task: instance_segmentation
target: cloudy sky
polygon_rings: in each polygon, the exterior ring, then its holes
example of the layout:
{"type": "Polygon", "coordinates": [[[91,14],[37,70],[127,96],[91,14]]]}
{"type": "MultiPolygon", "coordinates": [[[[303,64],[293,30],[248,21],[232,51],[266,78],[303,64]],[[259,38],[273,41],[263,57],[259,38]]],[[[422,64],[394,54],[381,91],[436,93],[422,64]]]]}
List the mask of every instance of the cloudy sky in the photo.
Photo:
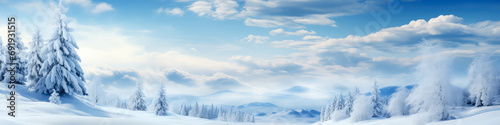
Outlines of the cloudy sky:
{"type": "MultiPolygon", "coordinates": [[[[467,68],[474,57],[483,54],[490,54],[495,61],[499,61],[500,33],[500,2],[491,0],[482,1],[444,0],[440,1],[422,0],[275,0],[153,0],[141,1],[137,0],[124,2],[120,0],[101,1],[97,0],[64,0],[66,15],[73,21],[69,24],[74,30],[73,34],[80,48],[77,53],[81,56],[88,84],[96,81],[105,85],[106,89],[124,99],[128,97],[136,82],[145,83],[146,95],[153,96],[159,84],[166,84],[170,95],[187,95],[203,97],[219,91],[248,92],[259,96],[255,99],[248,99],[245,101],[272,101],[273,97],[299,97],[308,98],[320,105],[325,104],[334,94],[347,92],[357,86],[365,93],[376,79],[380,86],[396,86],[416,84],[413,71],[422,56],[417,53],[424,40],[439,44],[445,48],[444,52],[452,54],[454,58],[452,84],[464,88],[467,84],[467,68]]],[[[53,31],[53,13],[56,1],[26,0],[0,0],[0,17],[14,16],[18,18],[23,39],[26,44],[31,42],[31,35],[37,26],[41,31],[47,40],[53,31]]],[[[6,20],[0,20],[0,35],[6,44],[6,20]]],[[[241,98],[236,97],[230,104],[246,103],[241,98]]],[[[227,103],[213,98],[214,103],[227,103]]]]}

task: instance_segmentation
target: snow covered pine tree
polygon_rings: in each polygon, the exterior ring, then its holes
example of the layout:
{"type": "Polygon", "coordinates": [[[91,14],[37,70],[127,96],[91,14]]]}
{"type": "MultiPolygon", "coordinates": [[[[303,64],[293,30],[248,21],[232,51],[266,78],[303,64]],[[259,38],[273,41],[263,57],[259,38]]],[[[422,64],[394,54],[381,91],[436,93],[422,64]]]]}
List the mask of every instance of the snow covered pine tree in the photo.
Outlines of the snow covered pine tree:
{"type": "Polygon", "coordinates": [[[34,86],[39,80],[42,76],[41,76],[40,72],[43,62],[44,57],[40,54],[42,53],[43,41],[39,30],[36,30],[34,35],[33,36],[32,41],[30,44],[30,50],[28,54],[28,62],[27,66],[28,70],[28,80],[31,84],[30,83],[29,88],[33,88],[34,86]]]}
{"type": "Polygon", "coordinates": [[[153,104],[154,104],[153,111],[155,115],[164,116],[168,115],[168,106],[166,94],[164,89],[164,85],[162,84],[159,91],[156,99],[155,100],[153,104]]]}
{"type": "Polygon", "coordinates": [[[74,94],[87,95],[85,86],[84,85],[85,80],[83,71],[79,63],[81,60],[75,50],[79,48],[78,47],[75,41],[70,33],[73,30],[67,26],[69,22],[65,15],[63,14],[62,9],[63,8],[60,2],[56,11],[56,15],[57,19],[56,24],[57,27],[52,37],[48,43],[45,47],[42,55],[46,55],[47,57],[43,63],[40,71],[42,76],[38,82],[33,87],[36,92],[43,94],[50,94],[54,90],[61,94],[74,94]]]}
{"type": "MultiPolygon", "coordinates": [[[[13,46],[16,49],[12,50],[15,52],[14,59],[14,60],[8,59],[13,57],[9,54],[5,54],[6,58],[5,59],[6,64],[2,66],[1,72],[3,76],[3,82],[9,83],[11,75],[7,70],[11,68],[11,67],[15,67],[15,74],[16,84],[25,84],[26,80],[25,75],[26,77],[27,71],[26,67],[27,63],[26,58],[24,58],[26,48],[23,43],[21,37],[16,37],[15,43],[13,46]],[[17,65],[10,65],[7,63],[17,63],[17,65]]],[[[16,36],[22,35],[18,32],[16,32],[16,36]]],[[[6,44],[6,48],[7,48],[11,45],[7,44],[6,44]]]]}
{"type": "Polygon", "coordinates": [[[128,103],[128,109],[136,111],[136,110],[141,111],[146,111],[147,107],[146,108],[146,103],[144,99],[144,94],[142,90],[142,85],[141,83],[137,83],[137,88],[136,92],[132,95],[128,103]]]}

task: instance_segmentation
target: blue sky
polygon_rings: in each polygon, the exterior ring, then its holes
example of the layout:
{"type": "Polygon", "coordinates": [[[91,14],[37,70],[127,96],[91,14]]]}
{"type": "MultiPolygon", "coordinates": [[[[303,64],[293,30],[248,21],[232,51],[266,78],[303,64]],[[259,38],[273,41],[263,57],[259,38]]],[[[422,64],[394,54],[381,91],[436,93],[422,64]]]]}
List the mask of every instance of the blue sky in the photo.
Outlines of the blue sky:
{"type": "MultiPolygon", "coordinates": [[[[149,0],[145,1],[133,0],[125,2],[121,0],[100,1],[96,0],[63,0],[67,16],[74,21],[70,25],[74,30],[73,35],[80,47],[78,51],[89,83],[100,81],[115,93],[125,93],[134,87],[135,82],[145,82],[145,89],[154,89],[161,83],[168,84],[169,94],[186,94],[200,96],[223,90],[259,93],[283,93],[283,90],[296,86],[302,86],[312,91],[292,94],[301,97],[314,97],[321,102],[328,100],[333,94],[345,92],[357,86],[363,91],[367,91],[375,79],[383,86],[404,85],[416,84],[413,74],[413,69],[422,56],[417,53],[421,42],[425,40],[434,42],[445,47],[444,53],[450,53],[454,58],[452,84],[462,87],[467,85],[467,68],[473,57],[483,54],[492,54],[493,60],[498,61],[500,37],[500,2],[492,0],[467,1],[463,0],[442,0],[438,1],[424,0],[387,1],[369,0],[207,0],[149,0]]],[[[36,26],[40,28],[47,40],[52,32],[51,15],[55,6],[54,1],[24,0],[0,0],[0,18],[14,15],[20,19],[24,42],[31,42],[31,30],[36,26]]],[[[5,28],[7,20],[0,20],[0,28],[5,28]]],[[[6,32],[2,31],[0,35],[4,41],[6,32]]],[[[146,92],[146,96],[154,94],[146,92]]]]}

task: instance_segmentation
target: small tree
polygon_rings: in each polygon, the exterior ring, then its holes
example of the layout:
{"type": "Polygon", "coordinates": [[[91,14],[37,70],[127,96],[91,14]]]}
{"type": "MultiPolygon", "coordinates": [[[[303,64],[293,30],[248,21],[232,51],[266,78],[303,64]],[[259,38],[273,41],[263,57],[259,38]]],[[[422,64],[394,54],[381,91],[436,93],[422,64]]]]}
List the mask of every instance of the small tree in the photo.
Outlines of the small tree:
{"type": "Polygon", "coordinates": [[[158,93],[158,95],[155,101],[154,106],[153,112],[157,115],[161,116],[165,116],[168,115],[168,106],[166,94],[164,89],[164,85],[162,84],[160,89],[158,93]]]}
{"type": "Polygon", "coordinates": [[[144,99],[144,94],[142,90],[142,85],[141,83],[137,83],[137,89],[136,91],[131,97],[128,104],[128,109],[133,110],[146,111],[147,107],[145,103],[146,103],[144,99]]]}
{"type": "Polygon", "coordinates": [[[55,91],[53,91],[53,92],[49,98],[49,100],[51,103],[58,104],[58,105],[61,104],[60,98],[59,97],[59,93],[58,93],[55,91]]]}
{"type": "Polygon", "coordinates": [[[353,104],[353,112],[351,113],[351,117],[353,121],[358,121],[367,120],[373,117],[374,113],[374,106],[373,102],[371,98],[363,95],[358,95],[360,96],[357,96],[353,104]]]}

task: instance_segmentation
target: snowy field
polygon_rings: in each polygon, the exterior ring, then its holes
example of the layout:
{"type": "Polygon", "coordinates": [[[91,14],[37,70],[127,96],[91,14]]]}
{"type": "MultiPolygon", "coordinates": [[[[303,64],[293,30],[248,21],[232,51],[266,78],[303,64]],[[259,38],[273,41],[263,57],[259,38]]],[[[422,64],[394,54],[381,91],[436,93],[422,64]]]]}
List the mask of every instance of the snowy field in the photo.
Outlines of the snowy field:
{"type": "Polygon", "coordinates": [[[422,119],[419,114],[412,115],[406,116],[399,116],[388,118],[381,119],[373,118],[369,120],[362,121],[356,122],[352,122],[352,119],[350,118],[338,121],[334,121],[332,120],[321,123],[321,122],[314,123],[313,125],[404,125],[420,125],[424,124],[431,125],[498,125],[500,122],[500,106],[491,106],[487,107],[462,107],[455,109],[450,109],[450,114],[458,119],[437,122],[427,123],[422,123],[422,119]]]}
{"type": "MultiPolygon", "coordinates": [[[[7,115],[8,109],[6,108],[1,108],[0,110],[4,115],[0,116],[0,125],[69,125],[67,124],[76,125],[144,125],[149,124],[153,125],[162,124],[189,125],[250,125],[254,125],[254,123],[247,123],[225,122],[178,115],[170,113],[170,116],[157,116],[150,112],[142,111],[133,111],[125,109],[99,106],[95,106],[85,97],[78,96],[74,97],[64,96],[61,97],[62,104],[58,105],[48,102],[48,95],[42,95],[27,91],[24,86],[17,86],[17,91],[16,98],[17,102],[16,109],[16,118],[7,115]]],[[[0,86],[0,92],[2,103],[7,104],[6,100],[9,90],[4,86],[0,86]]]]}
{"type": "MultiPolygon", "coordinates": [[[[26,91],[23,86],[18,86],[16,98],[17,100],[16,119],[6,115],[8,108],[0,108],[0,112],[6,113],[0,116],[0,125],[66,125],[70,123],[73,125],[128,125],[151,124],[164,124],[187,125],[281,125],[279,124],[292,125],[307,124],[307,123],[295,120],[267,117],[265,118],[257,117],[257,123],[247,123],[227,122],[204,119],[173,114],[169,116],[158,116],[146,111],[134,111],[118,108],[99,106],[95,106],[84,97],[79,96],[75,97],[65,96],[61,97],[62,104],[58,105],[47,102],[48,95],[40,95],[32,92],[26,91]]],[[[436,125],[470,125],[474,124],[487,125],[494,125],[500,123],[500,106],[491,106],[487,107],[470,107],[451,109],[450,114],[459,119],[430,123],[427,124],[436,125]]],[[[374,118],[370,120],[357,122],[353,122],[350,118],[338,121],[329,121],[321,123],[317,122],[312,125],[394,125],[407,124],[411,123],[416,125],[421,124],[425,124],[420,122],[418,114],[417,115],[403,116],[381,119],[374,118]]],[[[4,85],[0,89],[1,99],[5,104],[8,91],[4,85]]]]}

